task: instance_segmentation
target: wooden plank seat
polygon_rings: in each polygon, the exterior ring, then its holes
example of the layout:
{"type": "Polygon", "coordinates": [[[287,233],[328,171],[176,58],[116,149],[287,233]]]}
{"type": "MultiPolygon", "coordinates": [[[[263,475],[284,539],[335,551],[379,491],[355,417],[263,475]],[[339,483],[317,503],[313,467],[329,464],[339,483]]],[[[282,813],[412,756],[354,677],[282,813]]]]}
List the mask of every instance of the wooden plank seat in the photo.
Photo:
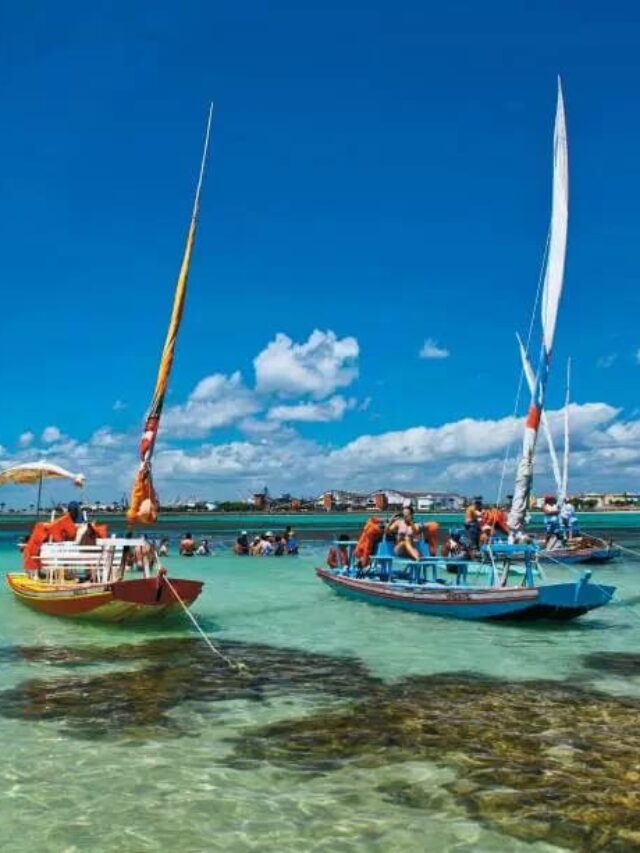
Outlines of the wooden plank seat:
{"type": "Polygon", "coordinates": [[[141,539],[112,538],[98,539],[95,545],[79,545],[74,542],[44,543],[41,547],[39,575],[52,583],[82,580],[103,583],[118,579],[123,573],[124,549],[136,547],[145,541],[141,539]]]}

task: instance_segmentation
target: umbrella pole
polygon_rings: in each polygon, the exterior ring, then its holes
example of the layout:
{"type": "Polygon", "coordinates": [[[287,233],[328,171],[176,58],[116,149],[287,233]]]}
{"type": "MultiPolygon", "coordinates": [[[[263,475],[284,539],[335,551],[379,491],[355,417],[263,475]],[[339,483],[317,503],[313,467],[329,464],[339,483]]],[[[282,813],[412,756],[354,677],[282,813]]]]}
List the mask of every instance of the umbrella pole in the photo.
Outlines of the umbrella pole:
{"type": "Polygon", "coordinates": [[[38,518],[40,513],[41,498],[42,488],[43,477],[41,472],[38,483],[37,503],[36,508],[36,518],[38,518]]]}

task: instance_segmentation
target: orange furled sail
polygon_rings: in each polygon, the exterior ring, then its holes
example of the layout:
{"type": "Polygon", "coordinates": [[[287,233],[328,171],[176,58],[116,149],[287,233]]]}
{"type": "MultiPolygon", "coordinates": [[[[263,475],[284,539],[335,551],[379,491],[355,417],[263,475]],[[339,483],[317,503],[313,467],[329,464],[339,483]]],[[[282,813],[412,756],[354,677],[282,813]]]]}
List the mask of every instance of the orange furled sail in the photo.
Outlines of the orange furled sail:
{"type": "Polygon", "coordinates": [[[184,308],[189,272],[199,214],[201,188],[208,155],[212,115],[212,106],[210,104],[203,150],[192,215],[183,258],[177,282],[172,311],[159,367],[154,393],[140,444],[140,462],[132,491],[127,517],[129,523],[152,524],[157,518],[159,505],[152,478],[152,458],[169,379],[173,363],[178,332],[184,308]]]}

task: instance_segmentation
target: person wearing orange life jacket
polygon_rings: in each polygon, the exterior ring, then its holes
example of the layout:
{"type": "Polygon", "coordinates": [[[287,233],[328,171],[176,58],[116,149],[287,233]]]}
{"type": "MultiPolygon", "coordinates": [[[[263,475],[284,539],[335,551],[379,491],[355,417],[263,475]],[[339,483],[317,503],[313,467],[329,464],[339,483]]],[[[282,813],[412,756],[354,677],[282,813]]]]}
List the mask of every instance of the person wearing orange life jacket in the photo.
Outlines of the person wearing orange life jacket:
{"type": "Polygon", "coordinates": [[[497,506],[487,508],[483,513],[481,521],[481,529],[489,526],[492,535],[497,532],[508,535],[509,531],[506,513],[497,506]]]}
{"type": "Polygon", "coordinates": [[[23,566],[28,571],[34,571],[40,569],[40,553],[42,545],[49,542],[75,541],[78,529],[78,522],[80,518],[80,505],[74,501],[68,504],[67,512],[54,521],[48,522],[39,522],[35,524],[32,532],[23,550],[23,566]]]}

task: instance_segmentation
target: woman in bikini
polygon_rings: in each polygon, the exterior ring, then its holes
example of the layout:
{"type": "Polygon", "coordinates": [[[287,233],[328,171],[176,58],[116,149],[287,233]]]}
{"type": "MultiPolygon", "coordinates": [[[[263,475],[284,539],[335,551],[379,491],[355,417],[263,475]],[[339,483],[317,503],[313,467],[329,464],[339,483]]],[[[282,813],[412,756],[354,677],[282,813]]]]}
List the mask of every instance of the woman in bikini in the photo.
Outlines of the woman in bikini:
{"type": "Polygon", "coordinates": [[[413,506],[409,503],[405,503],[402,513],[402,517],[394,519],[389,525],[387,529],[388,533],[395,534],[396,542],[394,551],[397,556],[402,557],[407,557],[413,560],[420,560],[420,554],[416,543],[420,536],[420,526],[414,521],[413,512],[413,506]]]}

